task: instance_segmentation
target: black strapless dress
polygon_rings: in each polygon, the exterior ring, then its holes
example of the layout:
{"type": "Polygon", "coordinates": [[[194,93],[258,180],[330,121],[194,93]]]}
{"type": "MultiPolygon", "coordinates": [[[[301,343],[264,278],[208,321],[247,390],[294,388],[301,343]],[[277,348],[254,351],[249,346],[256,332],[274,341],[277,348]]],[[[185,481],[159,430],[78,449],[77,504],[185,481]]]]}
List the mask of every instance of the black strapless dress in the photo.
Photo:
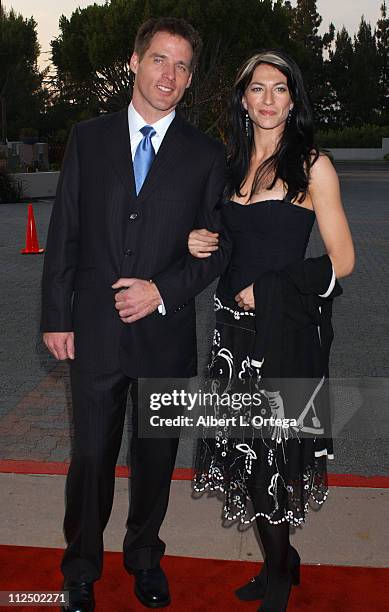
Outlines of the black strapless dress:
{"type": "MultiPolygon", "coordinates": [[[[322,504],[327,496],[327,458],[332,458],[331,440],[320,439],[313,434],[321,429],[313,401],[311,403],[310,426],[306,429],[314,433],[306,437],[285,435],[285,430],[269,429],[267,436],[249,426],[235,428],[228,422],[217,425],[212,437],[207,429],[197,446],[194,485],[195,492],[220,490],[224,495],[224,518],[249,524],[257,516],[265,516],[272,524],[287,520],[292,525],[302,524],[310,504],[322,504]],[[251,510],[250,500],[253,489],[266,489],[268,494],[262,497],[261,507],[251,510]]],[[[210,392],[220,394],[249,390],[251,394],[260,388],[260,379],[253,377],[250,361],[255,339],[255,312],[240,310],[233,297],[268,271],[281,271],[289,264],[303,259],[315,219],[315,212],[283,200],[268,200],[247,205],[241,205],[231,200],[223,205],[223,221],[233,242],[232,256],[228,267],[220,279],[215,297],[216,324],[205,386],[210,392]]],[[[309,325],[301,329],[289,331],[284,347],[292,346],[297,358],[292,372],[288,369],[287,376],[303,377],[320,380],[315,392],[317,403],[328,366],[322,362],[320,351],[320,335],[315,325],[309,325]]],[[[249,423],[253,413],[253,406],[227,408],[211,408],[218,419],[232,416],[243,419],[240,423],[249,423]]],[[[256,413],[265,417],[273,414],[271,393],[262,390],[263,403],[256,413]]]]}

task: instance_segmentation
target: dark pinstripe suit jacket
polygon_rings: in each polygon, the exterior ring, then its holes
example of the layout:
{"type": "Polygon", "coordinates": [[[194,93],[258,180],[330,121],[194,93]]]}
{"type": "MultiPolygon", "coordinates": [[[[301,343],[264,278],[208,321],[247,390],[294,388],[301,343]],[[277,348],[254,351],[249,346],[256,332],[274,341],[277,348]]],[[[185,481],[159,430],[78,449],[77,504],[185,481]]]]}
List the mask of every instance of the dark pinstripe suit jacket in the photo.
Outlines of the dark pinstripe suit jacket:
{"type": "Polygon", "coordinates": [[[220,230],[218,210],[225,179],[225,153],[221,144],[210,139],[177,115],[168,130],[140,193],[136,198],[128,129],[127,110],[80,123],[74,127],[68,144],[49,227],[42,283],[42,331],[75,331],[76,367],[99,372],[112,371],[120,367],[131,377],[186,377],[196,374],[196,344],[194,296],[220,274],[229,257],[229,240],[223,237],[220,250],[206,260],[198,260],[187,254],[187,236],[194,226],[220,230]],[[114,290],[110,287],[120,276],[155,280],[168,311],[165,317],[156,312],[133,324],[122,323],[114,306],[114,290]]]}

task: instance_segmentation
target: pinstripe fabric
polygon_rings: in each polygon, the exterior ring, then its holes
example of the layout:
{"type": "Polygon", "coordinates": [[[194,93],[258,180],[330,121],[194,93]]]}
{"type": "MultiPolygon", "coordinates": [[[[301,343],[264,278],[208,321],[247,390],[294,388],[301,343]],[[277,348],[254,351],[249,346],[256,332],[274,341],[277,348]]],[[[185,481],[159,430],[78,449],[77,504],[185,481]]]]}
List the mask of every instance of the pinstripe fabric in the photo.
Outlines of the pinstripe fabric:
{"type": "Polygon", "coordinates": [[[196,354],[194,296],[219,275],[229,257],[227,240],[215,255],[206,260],[197,260],[187,255],[187,236],[193,227],[219,228],[218,202],[223,188],[225,173],[224,147],[202,134],[177,115],[168,130],[138,198],[136,197],[128,133],[127,114],[126,110],[78,124],[73,130],[66,152],[48,233],[42,285],[42,331],[75,331],[76,366],[95,372],[113,371],[120,365],[131,378],[153,376],[193,376],[196,371],[196,354]],[[135,277],[155,280],[168,311],[164,318],[155,313],[132,325],[122,323],[114,306],[114,295],[111,286],[119,277],[135,277]],[[167,347],[167,355],[156,349],[160,346],[167,347]]]}
{"type": "Polygon", "coordinates": [[[93,582],[101,577],[103,561],[103,531],[109,519],[113,502],[115,479],[115,467],[121,443],[126,406],[127,393],[130,386],[133,407],[131,416],[132,434],[130,457],[132,471],[131,486],[131,499],[124,542],[124,564],[129,571],[155,566],[164,554],[165,544],[159,537],[159,530],[167,509],[171,481],[178,445],[178,437],[171,439],[149,439],[138,436],[138,416],[137,383],[119,371],[107,374],[94,374],[71,367],[71,378],[74,433],[72,459],[68,475],[66,490],[67,503],[64,524],[64,532],[68,545],[61,564],[62,573],[70,580],[93,582]]]}
{"type": "MultiPolygon", "coordinates": [[[[67,482],[64,528],[68,545],[62,564],[63,575],[74,580],[96,580],[101,574],[103,550],[103,531],[111,511],[114,483],[114,470],[122,436],[127,390],[136,378],[189,377],[196,373],[196,346],[194,297],[220,273],[228,258],[228,242],[223,240],[220,250],[208,260],[197,260],[187,254],[187,237],[192,228],[198,226],[219,229],[218,205],[225,179],[224,149],[176,116],[168,129],[138,197],[136,196],[128,130],[127,108],[121,112],[78,124],[73,130],[68,144],[49,227],[42,283],[42,331],[74,331],[76,357],[71,366],[74,432],[73,454],[67,482]],[[167,309],[165,317],[155,313],[131,325],[122,323],[114,306],[114,292],[110,286],[122,276],[155,280],[167,309]]],[[[164,551],[164,544],[157,535],[166,511],[178,440],[140,438],[137,434],[136,413],[131,446],[132,492],[124,549],[124,559],[127,569],[146,568],[157,564],[164,551]]]]}

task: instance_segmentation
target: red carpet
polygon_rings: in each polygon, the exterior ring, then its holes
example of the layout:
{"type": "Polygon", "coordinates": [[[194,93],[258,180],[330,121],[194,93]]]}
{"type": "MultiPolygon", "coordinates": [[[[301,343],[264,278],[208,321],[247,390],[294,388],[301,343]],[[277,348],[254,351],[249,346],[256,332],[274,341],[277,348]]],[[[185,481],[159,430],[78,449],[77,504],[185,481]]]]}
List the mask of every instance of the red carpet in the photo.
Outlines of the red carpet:
{"type": "MultiPolygon", "coordinates": [[[[288,610],[292,611],[327,612],[359,612],[363,610],[382,612],[389,610],[389,569],[353,567],[317,566],[303,566],[302,571],[302,586],[293,589],[288,610]]],[[[224,612],[255,611],[259,606],[255,603],[241,603],[234,598],[233,590],[252,576],[256,564],[244,562],[197,559],[178,557],[165,557],[163,565],[169,577],[173,602],[169,609],[173,612],[224,612]]],[[[60,590],[61,576],[58,568],[62,554],[62,550],[30,547],[2,546],[0,548],[0,590],[29,590],[40,591],[60,590]]],[[[96,612],[140,612],[146,609],[137,602],[132,592],[133,580],[123,569],[121,553],[106,552],[103,579],[96,584],[97,605],[96,612]]],[[[44,607],[17,607],[26,612],[44,607]]]]}
{"type": "MultiPolygon", "coordinates": [[[[39,474],[66,475],[69,467],[69,462],[56,462],[29,460],[13,460],[0,460],[0,473],[31,474],[39,474]]],[[[340,474],[328,473],[328,482],[330,486],[346,487],[377,488],[389,488],[389,477],[380,475],[374,476],[369,476],[350,474],[340,474]]],[[[173,473],[173,480],[191,480],[193,476],[193,470],[189,468],[176,468],[173,473]]],[[[116,477],[121,477],[128,478],[129,474],[129,470],[127,466],[118,465],[116,468],[116,477]]]]}

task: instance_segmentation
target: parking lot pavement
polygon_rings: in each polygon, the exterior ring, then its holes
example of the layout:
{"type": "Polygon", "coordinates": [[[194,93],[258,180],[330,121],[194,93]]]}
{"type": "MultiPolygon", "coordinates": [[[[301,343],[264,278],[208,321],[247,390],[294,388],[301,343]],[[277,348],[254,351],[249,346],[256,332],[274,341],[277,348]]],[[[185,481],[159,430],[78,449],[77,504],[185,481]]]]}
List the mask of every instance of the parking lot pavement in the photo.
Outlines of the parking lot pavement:
{"type": "MultiPolygon", "coordinates": [[[[336,458],[331,469],[336,472],[350,472],[364,474],[387,474],[388,459],[389,415],[383,417],[383,408],[388,405],[386,380],[389,376],[389,319],[387,315],[387,301],[389,293],[389,278],[387,271],[389,260],[389,165],[382,163],[343,163],[337,164],[345,209],[350,223],[356,249],[356,267],[352,276],[341,281],[344,291],[334,307],[334,321],[335,339],[332,350],[330,368],[332,377],[370,381],[370,388],[376,384],[372,394],[364,396],[357,384],[335,398],[341,416],[348,410],[354,426],[343,431],[335,442],[336,458]],[[379,421],[379,430],[375,427],[368,433],[369,422],[379,421]],[[364,432],[361,439],[355,421],[363,424],[364,432]]],[[[43,255],[21,255],[20,250],[24,245],[27,204],[1,204],[0,209],[0,259],[2,272],[0,280],[1,307],[0,312],[1,343],[0,348],[0,459],[38,459],[44,461],[64,461],[70,456],[69,425],[70,391],[66,364],[58,364],[48,353],[42,343],[39,332],[40,284],[43,255]]],[[[198,315],[199,363],[202,369],[206,362],[213,324],[212,301],[213,286],[197,297],[198,315]]],[[[52,205],[51,201],[38,201],[33,203],[40,245],[44,246],[52,205]]],[[[184,440],[180,446],[178,466],[192,466],[192,444],[184,440]]],[[[323,253],[323,246],[315,226],[306,255],[315,256],[323,253]]],[[[119,463],[126,463],[128,431],[124,436],[119,463]]]]}

